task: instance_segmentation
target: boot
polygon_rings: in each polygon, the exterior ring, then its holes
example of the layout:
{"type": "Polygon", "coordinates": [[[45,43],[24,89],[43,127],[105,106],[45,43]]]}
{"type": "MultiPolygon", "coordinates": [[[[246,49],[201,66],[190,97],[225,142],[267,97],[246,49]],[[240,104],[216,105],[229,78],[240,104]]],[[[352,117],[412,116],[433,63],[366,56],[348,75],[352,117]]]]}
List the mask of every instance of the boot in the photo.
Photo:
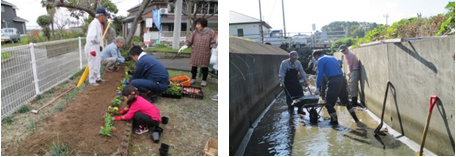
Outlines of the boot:
{"type": "Polygon", "coordinates": [[[336,112],[332,112],[334,113],[330,113],[331,120],[330,123],[332,125],[338,125],[337,114],[336,112]]]}
{"type": "Polygon", "coordinates": [[[348,110],[350,114],[354,120],[355,122],[359,122],[359,120],[356,115],[354,110],[351,106],[350,108],[347,107],[348,110]]]}
{"type": "Polygon", "coordinates": [[[359,104],[357,102],[357,97],[352,97],[352,99],[351,103],[353,107],[359,106],[359,104]]]}

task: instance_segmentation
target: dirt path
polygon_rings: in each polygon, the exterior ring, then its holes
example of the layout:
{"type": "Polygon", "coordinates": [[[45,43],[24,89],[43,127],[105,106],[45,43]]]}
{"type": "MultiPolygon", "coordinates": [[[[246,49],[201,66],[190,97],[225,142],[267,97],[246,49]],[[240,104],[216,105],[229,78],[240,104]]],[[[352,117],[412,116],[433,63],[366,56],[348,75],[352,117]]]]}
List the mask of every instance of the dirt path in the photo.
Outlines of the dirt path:
{"type": "MultiPolygon", "coordinates": [[[[116,87],[120,86],[120,80],[124,77],[123,68],[119,72],[111,73],[106,73],[101,77],[107,81],[99,84],[101,85],[96,87],[89,85],[79,92],[73,101],[69,102],[62,111],[47,117],[40,124],[39,128],[22,140],[17,148],[10,148],[6,150],[2,150],[2,155],[26,155],[30,156],[37,155],[51,155],[46,153],[53,142],[57,142],[57,132],[60,137],[60,143],[70,143],[69,150],[72,151],[70,155],[84,155],[88,156],[97,155],[110,155],[116,152],[120,145],[122,139],[123,129],[124,131],[127,123],[113,122],[118,131],[112,132],[112,137],[107,137],[99,134],[100,128],[102,121],[102,116],[106,113],[108,105],[111,105],[111,101],[115,96],[116,87]]],[[[126,106],[123,103],[121,107],[126,106]]]]}

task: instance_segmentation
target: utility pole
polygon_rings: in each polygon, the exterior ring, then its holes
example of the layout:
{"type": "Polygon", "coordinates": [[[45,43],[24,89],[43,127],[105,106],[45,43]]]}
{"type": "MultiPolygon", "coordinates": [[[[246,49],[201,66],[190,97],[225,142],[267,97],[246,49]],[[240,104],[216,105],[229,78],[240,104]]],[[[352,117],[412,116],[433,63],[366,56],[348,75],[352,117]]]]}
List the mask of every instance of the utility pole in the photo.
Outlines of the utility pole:
{"type": "Polygon", "coordinates": [[[259,0],[259,4],[260,18],[260,32],[261,40],[260,40],[263,45],[264,43],[264,38],[262,24],[262,20],[261,5],[261,0],[259,0]]]}
{"type": "Polygon", "coordinates": [[[176,0],[175,11],[174,24],[173,39],[173,43],[172,48],[175,49],[179,49],[180,37],[181,32],[181,28],[182,10],[182,1],[184,0],[176,0]]]}
{"type": "Polygon", "coordinates": [[[284,33],[284,37],[286,37],[286,32],[285,19],[284,8],[284,4],[283,0],[282,1],[282,5],[283,19],[284,31],[283,35],[284,33]]]}
{"type": "Polygon", "coordinates": [[[384,25],[387,25],[388,17],[389,17],[388,13],[386,14],[385,14],[382,16],[386,18],[386,24],[384,25]]]}

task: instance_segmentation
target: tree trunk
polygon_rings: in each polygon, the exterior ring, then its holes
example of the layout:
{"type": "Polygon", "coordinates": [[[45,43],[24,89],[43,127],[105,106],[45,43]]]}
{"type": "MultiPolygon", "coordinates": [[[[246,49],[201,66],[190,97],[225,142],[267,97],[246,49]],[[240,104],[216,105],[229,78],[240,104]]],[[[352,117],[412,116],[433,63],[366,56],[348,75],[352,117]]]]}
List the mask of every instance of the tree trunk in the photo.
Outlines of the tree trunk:
{"type": "Polygon", "coordinates": [[[134,35],[137,28],[137,26],[138,22],[141,17],[141,16],[144,12],[145,9],[148,5],[150,1],[151,0],[143,0],[139,9],[139,11],[134,20],[132,26],[132,28],[127,37],[125,41],[125,42],[124,46],[129,47],[131,46],[131,41],[134,35]]]}
{"type": "Polygon", "coordinates": [[[187,1],[187,7],[185,15],[187,16],[187,23],[186,32],[186,36],[189,36],[191,34],[191,30],[190,30],[192,26],[192,9],[194,6],[194,2],[192,0],[188,0],[190,1],[187,1]]]}

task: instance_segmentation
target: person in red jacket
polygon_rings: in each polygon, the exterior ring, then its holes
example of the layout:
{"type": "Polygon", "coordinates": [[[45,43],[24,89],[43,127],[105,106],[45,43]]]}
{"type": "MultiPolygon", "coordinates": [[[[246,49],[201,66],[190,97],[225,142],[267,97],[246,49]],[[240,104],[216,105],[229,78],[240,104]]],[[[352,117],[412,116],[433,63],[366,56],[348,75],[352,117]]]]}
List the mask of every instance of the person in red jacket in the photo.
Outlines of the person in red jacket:
{"type": "Polygon", "coordinates": [[[121,120],[129,120],[133,119],[133,125],[138,128],[135,131],[136,134],[142,134],[148,132],[150,128],[154,127],[158,127],[161,120],[160,112],[158,108],[144,98],[140,96],[138,91],[135,87],[131,85],[126,85],[122,91],[122,94],[127,101],[128,107],[123,109],[118,113],[126,115],[119,116],[115,116],[114,120],[118,121],[121,120]]]}

